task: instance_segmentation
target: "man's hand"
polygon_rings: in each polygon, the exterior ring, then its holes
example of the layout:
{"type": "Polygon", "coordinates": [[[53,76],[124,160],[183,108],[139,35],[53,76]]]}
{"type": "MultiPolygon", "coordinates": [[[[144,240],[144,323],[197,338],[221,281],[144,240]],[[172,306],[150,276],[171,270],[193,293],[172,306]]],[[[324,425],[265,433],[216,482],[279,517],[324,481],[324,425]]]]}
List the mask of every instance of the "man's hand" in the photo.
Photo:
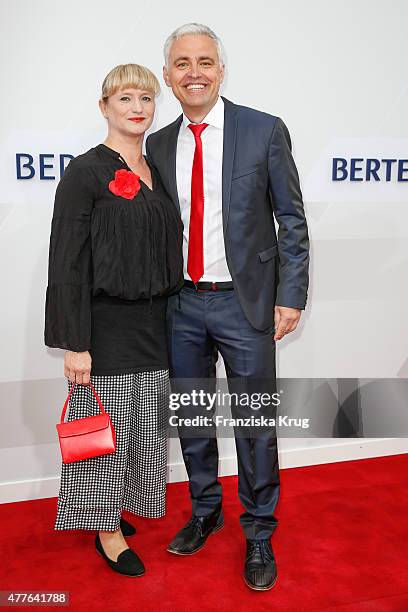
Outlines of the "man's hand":
{"type": "Polygon", "coordinates": [[[300,309],[281,306],[275,306],[274,323],[275,321],[275,330],[274,341],[282,339],[285,335],[295,330],[297,326],[300,319],[301,313],[300,309]]]}
{"type": "Polygon", "coordinates": [[[80,352],[66,351],[64,359],[64,374],[70,381],[74,383],[87,385],[90,381],[91,361],[91,357],[89,352],[80,352]]]}

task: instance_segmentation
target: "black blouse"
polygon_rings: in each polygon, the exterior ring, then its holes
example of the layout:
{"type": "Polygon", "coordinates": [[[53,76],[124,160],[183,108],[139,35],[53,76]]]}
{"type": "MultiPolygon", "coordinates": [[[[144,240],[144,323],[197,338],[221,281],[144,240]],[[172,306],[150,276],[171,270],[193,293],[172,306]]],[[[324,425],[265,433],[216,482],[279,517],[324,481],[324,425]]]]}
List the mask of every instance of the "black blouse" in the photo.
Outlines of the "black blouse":
{"type": "Polygon", "coordinates": [[[92,296],[105,295],[131,300],[148,299],[175,294],[183,284],[182,245],[182,224],[178,211],[161,186],[160,178],[152,167],[153,190],[144,185],[133,199],[126,199],[111,192],[108,185],[115,177],[116,170],[123,169],[130,170],[118,152],[100,144],[70,162],[57,188],[51,229],[45,323],[45,345],[79,352],[91,349],[91,310],[92,296]]]}

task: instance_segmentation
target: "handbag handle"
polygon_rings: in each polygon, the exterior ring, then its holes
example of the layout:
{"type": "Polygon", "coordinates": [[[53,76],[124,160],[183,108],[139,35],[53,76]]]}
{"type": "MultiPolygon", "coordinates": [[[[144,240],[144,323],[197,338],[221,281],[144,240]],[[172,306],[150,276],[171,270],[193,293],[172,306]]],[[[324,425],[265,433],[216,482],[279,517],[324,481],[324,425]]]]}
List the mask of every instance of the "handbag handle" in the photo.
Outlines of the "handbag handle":
{"type": "MultiPolygon", "coordinates": [[[[76,386],[76,382],[75,384],[74,382],[69,392],[63,407],[61,417],[61,423],[64,423],[66,413],[69,401],[74,390],[76,386]]],[[[106,412],[98,395],[96,391],[91,382],[88,383],[88,384],[92,390],[96,400],[102,413],[105,414],[106,412]]]]}

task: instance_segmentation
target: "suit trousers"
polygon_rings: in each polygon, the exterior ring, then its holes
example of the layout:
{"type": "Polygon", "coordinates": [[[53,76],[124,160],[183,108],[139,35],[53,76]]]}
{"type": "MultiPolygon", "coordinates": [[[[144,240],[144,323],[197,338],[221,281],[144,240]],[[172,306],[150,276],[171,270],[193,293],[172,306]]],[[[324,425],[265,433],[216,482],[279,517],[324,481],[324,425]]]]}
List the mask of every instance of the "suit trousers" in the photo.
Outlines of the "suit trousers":
{"type": "MultiPolygon", "coordinates": [[[[197,380],[201,390],[214,392],[216,387],[215,369],[218,353],[222,355],[225,365],[230,395],[269,393],[270,397],[276,390],[275,347],[272,328],[262,331],[257,330],[250,325],[241,307],[235,290],[198,292],[185,286],[179,294],[169,299],[167,315],[168,343],[172,392],[182,393],[197,389],[197,380]]],[[[265,539],[271,536],[276,527],[277,521],[274,513],[279,497],[279,472],[276,430],[273,425],[251,428],[237,426],[234,430],[238,462],[238,493],[245,512],[239,517],[246,539],[265,539]]],[[[221,485],[218,479],[218,453],[215,424],[211,424],[194,432],[191,428],[179,426],[179,435],[184,460],[188,474],[193,514],[199,516],[209,515],[221,506],[222,496],[221,485]]],[[[237,400],[231,406],[232,418],[251,417],[251,407],[237,400]]],[[[192,416],[191,409],[179,407],[178,417],[192,416]]],[[[266,416],[276,418],[276,407],[270,406],[266,411],[266,416]]],[[[213,409],[204,412],[209,416],[213,416],[213,409]]]]}

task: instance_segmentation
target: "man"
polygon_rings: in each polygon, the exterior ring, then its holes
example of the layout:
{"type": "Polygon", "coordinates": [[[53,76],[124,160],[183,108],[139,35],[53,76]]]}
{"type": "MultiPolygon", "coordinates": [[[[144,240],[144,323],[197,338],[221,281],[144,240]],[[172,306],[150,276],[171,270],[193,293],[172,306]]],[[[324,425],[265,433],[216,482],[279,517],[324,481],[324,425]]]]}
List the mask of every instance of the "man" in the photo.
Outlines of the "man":
{"type": "MultiPolygon", "coordinates": [[[[232,103],[218,94],[225,73],[220,40],[207,26],[189,24],[177,29],[165,42],[164,80],[180,102],[183,113],[176,121],[150,136],[147,141],[147,156],[160,174],[165,187],[180,211],[184,227],[183,247],[185,286],[169,305],[168,320],[171,375],[182,389],[186,379],[212,380],[218,350],[223,357],[230,387],[241,381],[241,388],[256,390],[259,381],[269,381],[269,390],[275,389],[275,342],[295,329],[306,302],[308,282],[308,235],[297,171],[292,156],[288,130],[280,118],[232,103]],[[279,226],[278,240],[275,233],[274,216],[279,226]]],[[[275,430],[270,426],[259,434],[236,438],[240,499],[245,509],[240,521],[248,544],[243,576],[247,585],[256,590],[267,590],[275,584],[277,572],[270,538],[276,526],[274,511],[279,497],[279,473],[275,430]]],[[[175,554],[193,554],[203,547],[208,537],[222,528],[221,486],[218,480],[218,452],[215,435],[189,436],[184,429],[179,429],[181,446],[189,478],[193,512],[192,518],[170,544],[168,550],[175,554]]]]}

